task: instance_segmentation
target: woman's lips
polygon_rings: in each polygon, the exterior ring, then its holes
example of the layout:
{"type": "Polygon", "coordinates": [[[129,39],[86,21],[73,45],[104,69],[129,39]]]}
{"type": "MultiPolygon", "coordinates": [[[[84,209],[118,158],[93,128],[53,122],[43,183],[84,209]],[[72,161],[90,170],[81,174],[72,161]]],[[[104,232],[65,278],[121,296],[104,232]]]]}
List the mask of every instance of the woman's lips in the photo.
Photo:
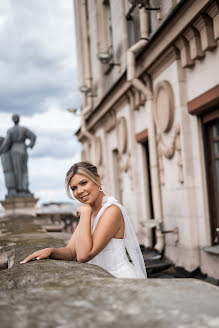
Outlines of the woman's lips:
{"type": "Polygon", "coordinates": [[[81,197],[82,202],[83,201],[86,201],[88,199],[89,195],[85,195],[81,197]]]}

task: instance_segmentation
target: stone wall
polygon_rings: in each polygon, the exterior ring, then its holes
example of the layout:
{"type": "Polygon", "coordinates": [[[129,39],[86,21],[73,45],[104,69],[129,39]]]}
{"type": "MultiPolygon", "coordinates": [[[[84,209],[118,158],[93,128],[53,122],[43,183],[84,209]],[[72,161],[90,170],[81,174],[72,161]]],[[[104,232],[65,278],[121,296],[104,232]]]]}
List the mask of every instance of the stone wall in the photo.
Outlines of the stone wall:
{"type": "Polygon", "coordinates": [[[90,264],[48,259],[37,261],[32,261],[26,264],[18,264],[26,256],[36,250],[47,247],[64,247],[71,235],[64,233],[46,233],[38,218],[28,216],[18,217],[0,218],[0,264],[1,268],[0,277],[0,315],[2,328],[57,327],[63,328],[70,327],[135,327],[178,328],[182,327],[191,328],[217,328],[219,324],[218,307],[219,292],[217,287],[194,279],[117,279],[102,269],[90,264]]]}

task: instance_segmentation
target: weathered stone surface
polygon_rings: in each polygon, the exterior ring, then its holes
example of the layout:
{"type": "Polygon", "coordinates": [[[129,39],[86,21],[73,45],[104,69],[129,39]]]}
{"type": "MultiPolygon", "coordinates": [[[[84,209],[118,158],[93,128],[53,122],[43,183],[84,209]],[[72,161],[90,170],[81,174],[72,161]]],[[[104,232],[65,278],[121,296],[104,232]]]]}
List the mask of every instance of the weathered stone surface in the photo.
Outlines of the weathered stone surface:
{"type": "Polygon", "coordinates": [[[116,279],[102,269],[92,265],[74,262],[51,260],[33,261],[23,265],[19,264],[20,260],[34,250],[49,246],[60,247],[64,246],[70,235],[65,233],[45,233],[40,225],[35,225],[30,217],[5,220],[1,220],[0,225],[4,225],[6,235],[0,237],[1,254],[8,254],[12,259],[11,268],[0,271],[0,328],[28,328],[43,327],[47,328],[62,327],[114,327],[193,328],[219,327],[219,288],[194,279],[149,279],[145,280],[123,279],[116,279]]]}

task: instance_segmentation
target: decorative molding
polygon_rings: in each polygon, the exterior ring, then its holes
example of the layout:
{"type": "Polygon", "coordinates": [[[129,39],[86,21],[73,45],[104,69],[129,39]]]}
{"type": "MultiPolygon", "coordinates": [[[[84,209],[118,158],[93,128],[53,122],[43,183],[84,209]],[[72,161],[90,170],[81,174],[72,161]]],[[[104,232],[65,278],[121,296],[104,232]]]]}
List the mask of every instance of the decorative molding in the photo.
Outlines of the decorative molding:
{"type": "Polygon", "coordinates": [[[201,95],[192,100],[187,103],[188,112],[193,115],[202,115],[208,113],[214,109],[219,103],[219,84],[207,91],[201,95]]]}
{"type": "Polygon", "coordinates": [[[147,72],[151,75],[155,76],[159,74],[174,61],[180,58],[180,53],[176,46],[172,45],[166,49],[165,50],[155,61],[148,69],[147,72]]]}
{"type": "Polygon", "coordinates": [[[181,126],[177,125],[175,127],[174,136],[172,140],[169,145],[167,145],[163,142],[162,135],[160,132],[157,137],[158,151],[159,164],[160,180],[162,185],[165,185],[164,167],[163,162],[163,157],[167,158],[167,159],[171,160],[176,152],[177,152],[177,162],[179,171],[178,178],[179,182],[182,183],[184,182],[183,169],[182,158],[182,154],[180,136],[180,127],[181,126]]]}
{"type": "Polygon", "coordinates": [[[184,33],[184,37],[188,40],[190,49],[191,60],[194,60],[203,58],[205,54],[203,50],[202,51],[201,43],[200,34],[197,29],[193,28],[195,27],[190,26],[184,33]]]}
{"type": "Polygon", "coordinates": [[[154,95],[155,104],[154,109],[154,116],[157,128],[160,132],[168,132],[171,128],[173,123],[174,115],[174,96],[172,88],[169,82],[167,81],[163,81],[157,84],[154,95]]]}
{"type": "Polygon", "coordinates": [[[210,17],[211,15],[211,17],[213,21],[214,37],[216,40],[219,39],[219,4],[218,0],[216,2],[215,0],[209,8],[208,8],[207,12],[210,17]]]}
{"type": "Polygon", "coordinates": [[[95,144],[94,142],[95,150],[95,155],[96,163],[99,167],[102,163],[102,142],[100,137],[99,136],[95,138],[95,144]]]}
{"type": "Polygon", "coordinates": [[[219,118],[219,108],[215,110],[209,113],[208,113],[205,115],[204,116],[202,119],[203,123],[205,123],[215,120],[219,118]]]}
{"type": "MultiPolygon", "coordinates": [[[[175,41],[194,20],[200,12],[207,11],[207,6],[213,4],[206,0],[199,0],[197,1],[185,1],[182,5],[171,17],[162,28],[161,28],[156,32],[148,43],[145,50],[136,58],[136,77],[139,78],[147,72],[150,74],[157,74],[157,70],[163,70],[163,66],[167,65],[174,61],[174,56],[177,57],[179,52],[174,45],[175,41]],[[172,56],[168,57],[168,52],[170,52],[172,56]]],[[[126,80],[126,71],[122,75],[104,95],[95,106],[91,113],[86,117],[87,122],[87,126],[89,130],[108,112],[131,87],[130,83],[126,80]]],[[[216,27],[216,21],[219,21],[216,14],[214,24],[216,27]]],[[[217,4],[217,1],[212,2],[217,4]]]]}
{"type": "Polygon", "coordinates": [[[135,96],[133,88],[130,88],[126,93],[126,97],[129,104],[130,108],[132,111],[135,110],[135,96]]]}
{"type": "Polygon", "coordinates": [[[136,142],[141,143],[147,142],[148,140],[148,129],[146,129],[140,132],[135,135],[136,142]]]}
{"type": "Polygon", "coordinates": [[[104,126],[104,129],[106,133],[110,131],[114,128],[115,128],[115,127],[117,123],[116,115],[116,111],[113,109],[111,109],[103,118],[102,122],[102,126],[104,126]]]}
{"type": "Polygon", "coordinates": [[[127,122],[125,118],[126,117],[120,117],[117,122],[116,126],[117,140],[118,144],[118,148],[119,154],[122,154],[126,152],[127,151],[128,141],[128,137],[127,122]]]}
{"type": "Polygon", "coordinates": [[[214,35],[213,22],[210,16],[206,14],[203,14],[198,17],[198,18],[193,24],[197,29],[200,33],[201,38],[201,42],[202,50],[205,51],[215,49],[213,48],[217,47],[217,43],[215,39],[214,40],[214,35]]]}
{"type": "Polygon", "coordinates": [[[139,110],[140,106],[143,106],[145,103],[146,99],[145,95],[141,92],[137,90],[134,88],[130,88],[126,93],[126,99],[128,99],[128,102],[130,106],[131,110],[139,110]]]}
{"type": "Polygon", "coordinates": [[[120,167],[121,171],[128,173],[126,172],[130,171],[131,167],[131,153],[129,152],[128,151],[125,155],[123,154],[124,155],[120,154],[119,157],[120,167]]]}
{"type": "Polygon", "coordinates": [[[135,108],[133,109],[138,110],[140,108],[141,100],[141,92],[135,89],[135,108]]]}
{"type": "Polygon", "coordinates": [[[123,173],[128,173],[130,181],[131,189],[133,189],[134,188],[133,183],[132,169],[131,162],[131,152],[129,151],[124,154],[120,154],[118,155],[119,167],[119,176],[120,188],[122,192],[123,190],[123,173]]]}
{"type": "Polygon", "coordinates": [[[179,50],[180,52],[181,64],[183,68],[188,68],[193,66],[194,65],[194,61],[191,58],[190,54],[189,43],[185,37],[181,35],[181,36],[177,37],[179,38],[175,41],[175,45],[179,50]]]}

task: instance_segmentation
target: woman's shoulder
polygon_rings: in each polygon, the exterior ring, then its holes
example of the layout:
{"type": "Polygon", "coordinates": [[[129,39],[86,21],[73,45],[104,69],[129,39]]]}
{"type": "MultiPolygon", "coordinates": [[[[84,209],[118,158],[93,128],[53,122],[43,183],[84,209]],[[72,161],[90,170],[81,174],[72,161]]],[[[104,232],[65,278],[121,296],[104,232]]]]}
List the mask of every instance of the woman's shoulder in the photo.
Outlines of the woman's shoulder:
{"type": "Polygon", "coordinates": [[[118,200],[116,200],[113,196],[105,195],[102,200],[102,206],[107,205],[114,205],[121,206],[121,204],[119,204],[118,200]]]}
{"type": "Polygon", "coordinates": [[[103,203],[103,207],[105,207],[104,213],[110,215],[117,216],[121,216],[122,218],[121,204],[112,196],[107,196],[109,195],[105,196],[104,195],[103,203]]]}

